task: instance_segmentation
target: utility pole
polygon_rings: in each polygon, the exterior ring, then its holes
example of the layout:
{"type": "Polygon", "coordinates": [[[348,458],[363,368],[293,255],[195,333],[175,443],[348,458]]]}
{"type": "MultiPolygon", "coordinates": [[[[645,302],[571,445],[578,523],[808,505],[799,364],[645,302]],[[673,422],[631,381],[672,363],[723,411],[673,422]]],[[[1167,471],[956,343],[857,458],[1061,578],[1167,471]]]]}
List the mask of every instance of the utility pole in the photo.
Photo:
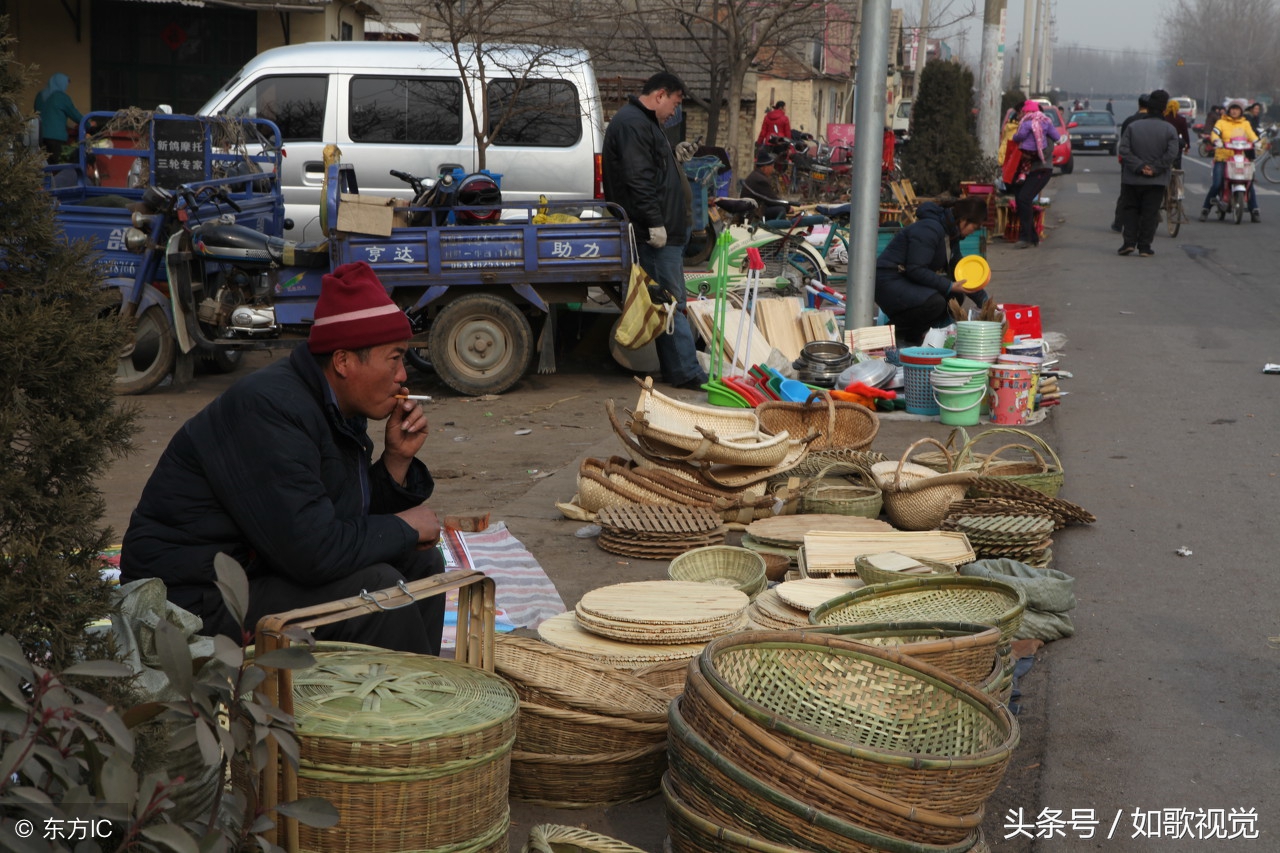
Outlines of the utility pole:
{"type": "Polygon", "coordinates": [[[1031,92],[1031,79],[1032,45],[1034,26],[1034,20],[1040,0],[1023,0],[1023,24],[1019,56],[1019,74],[1017,86],[1028,98],[1031,92]]]}
{"type": "Polygon", "coordinates": [[[986,157],[996,156],[1000,134],[1000,120],[1001,86],[1003,78],[1003,63],[1005,19],[1007,0],[985,0],[979,88],[978,121],[978,140],[980,149],[986,157]]]}
{"type": "Polygon", "coordinates": [[[1043,67],[1041,84],[1046,93],[1052,88],[1053,53],[1055,38],[1055,24],[1053,4],[1052,0],[1042,0],[1046,8],[1045,17],[1044,50],[1042,56],[1043,67]]]}
{"type": "Polygon", "coordinates": [[[917,29],[916,50],[913,67],[912,97],[913,101],[918,93],[920,74],[927,60],[927,53],[930,12],[930,0],[921,0],[921,8],[919,21],[917,29]]]}
{"type": "Polygon", "coordinates": [[[1034,25],[1033,44],[1031,56],[1031,70],[1030,85],[1027,93],[1029,97],[1041,91],[1042,86],[1041,73],[1041,60],[1043,49],[1043,26],[1044,6],[1048,0],[1036,0],[1036,12],[1034,25]]]}
{"type": "Polygon", "coordinates": [[[881,169],[885,117],[888,52],[888,36],[891,0],[862,0],[861,30],[859,40],[852,183],[850,229],[851,242],[846,295],[845,330],[871,325],[875,316],[874,284],[878,234],[881,169]]]}

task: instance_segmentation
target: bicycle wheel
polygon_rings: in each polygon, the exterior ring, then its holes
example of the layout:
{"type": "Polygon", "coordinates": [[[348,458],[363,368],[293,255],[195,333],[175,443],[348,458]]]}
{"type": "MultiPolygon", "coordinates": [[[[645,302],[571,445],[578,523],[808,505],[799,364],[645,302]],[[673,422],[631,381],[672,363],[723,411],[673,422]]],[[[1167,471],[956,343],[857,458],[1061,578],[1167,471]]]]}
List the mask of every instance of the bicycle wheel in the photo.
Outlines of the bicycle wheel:
{"type": "Polygon", "coordinates": [[[1261,159],[1257,165],[1262,177],[1270,183],[1280,183],[1280,162],[1270,150],[1261,159]]]}
{"type": "Polygon", "coordinates": [[[1176,238],[1179,232],[1181,223],[1185,217],[1181,200],[1176,199],[1167,200],[1165,207],[1166,219],[1166,225],[1168,233],[1171,238],[1176,238]]]}

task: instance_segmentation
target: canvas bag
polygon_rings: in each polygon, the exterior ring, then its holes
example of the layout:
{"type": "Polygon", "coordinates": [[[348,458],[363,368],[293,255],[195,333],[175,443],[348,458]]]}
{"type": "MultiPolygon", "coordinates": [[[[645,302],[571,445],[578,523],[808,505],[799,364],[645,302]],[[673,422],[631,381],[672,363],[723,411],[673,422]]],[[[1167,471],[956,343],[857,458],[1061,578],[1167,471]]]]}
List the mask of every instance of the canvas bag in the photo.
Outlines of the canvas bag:
{"type": "MultiPolygon", "coordinates": [[[[620,322],[614,333],[614,340],[621,346],[628,349],[642,348],[664,333],[673,333],[676,306],[673,298],[659,287],[637,262],[633,262],[620,322]]],[[[634,235],[632,231],[632,258],[636,256],[634,235]]]]}

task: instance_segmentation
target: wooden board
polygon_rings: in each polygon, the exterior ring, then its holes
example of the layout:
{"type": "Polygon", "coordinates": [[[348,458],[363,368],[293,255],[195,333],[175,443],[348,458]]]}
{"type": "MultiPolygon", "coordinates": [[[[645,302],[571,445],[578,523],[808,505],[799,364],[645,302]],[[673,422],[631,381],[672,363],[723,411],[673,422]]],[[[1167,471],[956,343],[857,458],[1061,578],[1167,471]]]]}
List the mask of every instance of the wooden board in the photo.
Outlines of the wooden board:
{"type": "Polygon", "coordinates": [[[740,591],[724,586],[694,582],[662,580],[615,584],[589,591],[580,600],[579,607],[601,619],[658,626],[685,625],[714,622],[743,611],[749,603],[748,596],[740,591]]]}
{"type": "Polygon", "coordinates": [[[746,528],[746,533],[761,543],[795,548],[804,543],[806,534],[814,530],[819,530],[846,533],[859,532],[894,531],[892,525],[876,519],[834,514],[798,514],[785,516],[776,516],[751,522],[746,528]]]}
{"type": "MultiPolygon", "coordinates": [[[[766,333],[758,328],[751,335],[749,351],[747,346],[749,329],[744,328],[748,316],[739,308],[726,306],[723,323],[724,345],[723,355],[726,366],[740,368],[743,372],[755,364],[762,364],[766,362],[772,347],[766,333]],[[745,352],[741,353],[735,352],[735,347],[740,345],[745,352]],[[743,329],[739,342],[739,327],[743,329]]],[[[687,313],[694,322],[701,336],[710,344],[713,339],[715,330],[714,317],[715,303],[712,299],[688,303],[687,313]]]]}
{"type": "Polygon", "coordinates": [[[855,577],[841,578],[811,578],[785,582],[774,588],[781,600],[790,606],[807,612],[832,599],[856,589],[864,587],[866,583],[855,577]]]}
{"type": "Polygon", "coordinates": [[[876,532],[856,532],[848,533],[821,531],[812,531],[804,536],[806,567],[809,573],[848,572],[857,556],[891,551],[959,566],[973,561],[976,556],[967,538],[963,533],[946,531],[921,531],[915,532],[891,530],[876,532]]]}
{"type": "Polygon", "coordinates": [[[797,297],[759,299],[756,310],[756,323],[768,341],[790,361],[798,359],[802,352],[805,340],[800,328],[799,317],[803,307],[802,301],[797,297]]]}
{"type": "Polygon", "coordinates": [[[630,668],[646,663],[675,660],[687,660],[699,654],[705,644],[642,644],[622,642],[593,634],[581,626],[574,612],[565,612],[554,616],[542,622],[537,630],[541,639],[555,647],[584,654],[611,665],[630,668]]]}

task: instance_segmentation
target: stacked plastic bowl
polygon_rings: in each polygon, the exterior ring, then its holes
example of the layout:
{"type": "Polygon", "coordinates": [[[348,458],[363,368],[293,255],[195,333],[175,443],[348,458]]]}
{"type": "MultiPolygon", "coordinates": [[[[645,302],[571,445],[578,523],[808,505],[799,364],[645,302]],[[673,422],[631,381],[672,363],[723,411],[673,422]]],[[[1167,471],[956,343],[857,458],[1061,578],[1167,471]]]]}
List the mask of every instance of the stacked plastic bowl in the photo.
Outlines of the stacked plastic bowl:
{"type": "Polygon", "coordinates": [[[988,373],[991,365],[985,361],[956,357],[942,358],[930,374],[930,380],[939,410],[939,419],[944,424],[956,426],[974,426],[978,424],[982,405],[988,389],[988,373]]]}
{"type": "Polygon", "coordinates": [[[956,354],[964,358],[991,363],[995,362],[1001,352],[1003,336],[1003,324],[999,322],[985,321],[958,321],[956,325],[956,335],[955,348],[956,354]]]}

